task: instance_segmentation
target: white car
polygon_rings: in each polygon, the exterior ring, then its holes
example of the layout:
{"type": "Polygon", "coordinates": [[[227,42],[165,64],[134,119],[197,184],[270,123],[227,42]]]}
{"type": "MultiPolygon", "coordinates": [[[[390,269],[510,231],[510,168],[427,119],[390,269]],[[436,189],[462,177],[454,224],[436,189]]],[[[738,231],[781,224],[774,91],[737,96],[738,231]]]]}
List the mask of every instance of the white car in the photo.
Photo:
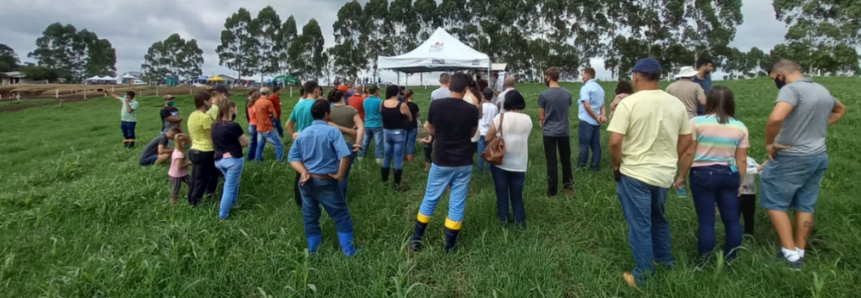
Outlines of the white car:
{"type": "Polygon", "coordinates": [[[147,85],[147,83],[141,80],[136,79],[135,81],[134,79],[134,85],[147,85]]]}

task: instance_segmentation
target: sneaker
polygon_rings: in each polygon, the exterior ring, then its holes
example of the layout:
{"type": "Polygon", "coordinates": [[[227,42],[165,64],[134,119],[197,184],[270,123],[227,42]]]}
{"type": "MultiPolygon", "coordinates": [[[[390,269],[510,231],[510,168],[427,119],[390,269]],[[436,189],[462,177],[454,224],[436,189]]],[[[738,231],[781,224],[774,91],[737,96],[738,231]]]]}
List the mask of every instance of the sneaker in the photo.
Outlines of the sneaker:
{"type": "Polygon", "coordinates": [[[787,259],[783,252],[779,250],[777,254],[777,261],[785,263],[789,268],[790,270],[795,271],[799,271],[801,270],[803,266],[802,259],[800,258],[796,261],[791,261],[787,259]]]}

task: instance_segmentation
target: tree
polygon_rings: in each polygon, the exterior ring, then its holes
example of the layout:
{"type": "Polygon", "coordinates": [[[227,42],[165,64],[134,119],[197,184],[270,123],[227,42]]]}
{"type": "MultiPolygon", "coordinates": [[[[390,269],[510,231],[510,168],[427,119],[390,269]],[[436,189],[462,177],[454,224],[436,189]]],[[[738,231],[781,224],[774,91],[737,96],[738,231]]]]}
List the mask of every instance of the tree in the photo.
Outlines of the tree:
{"type": "Polygon", "coordinates": [[[302,33],[291,46],[290,51],[290,56],[298,58],[293,62],[293,66],[296,71],[294,74],[304,80],[309,80],[311,79],[318,80],[322,75],[327,62],[327,56],[324,52],[324,39],[318,22],[312,18],[302,29],[302,33]]]}
{"type": "Polygon", "coordinates": [[[777,19],[786,23],[789,29],[785,36],[787,43],[780,48],[772,51],[772,56],[776,58],[786,58],[796,60],[808,74],[834,73],[858,73],[859,56],[853,47],[861,45],[861,10],[855,1],[829,0],[775,0],[773,4],[777,19]]]}
{"type": "Polygon", "coordinates": [[[358,76],[359,71],[367,67],[368,61],[363,54],[362,28],[364,17],[360,2],[354,0],[345,4],[338,12],[338,19],[333,25],[334,32],[335,46],[327,51],[335,67],[334,74],[354,78],[358,76]]]}
{"type": "Polygon", "coordinates": [[[202,73],[201,67],[204,61],[202,56],[203,52],[198,46],[196,40],[192,39],[187,41],[178,34],[174,33],[165,40],[154,43],[147,51],[144,57],[145,63],[141,66],[144,72],[144,78],[148,80],[161,80],[167,77],[177,77],[190,78],[198,76],[202,73]]]}
{"type": "Polygon", "coordinates": [[[745,71],[752,74],[752,76],[756,77],[760,76],[767,67],[760,67],[762,64],[770,62],[765,62],[766,55],[763,51],[756,47],[752,47],[747,53],[747,58],[745,68],[744,66],[745,71]]]}
{"type": "Polygon", "coordinates": [[[8,72],[18,70],[20,63],[19,59],[17,55],[13,49],[5,44],[0,43],[0,72],[8,72]]]}
{"type": "Polygon", "coordinates": [[[297,39],[297,26],[294,17],[291,15],[282,25],[280,32],[280,38],[278,54],[279,56],[279,70],[284,73],[293,73],[292,66],[292,61],[294,61],[298,58],[290,55],[290,50],[291,46],[297,39]]]}
{"type": "Polygon", "coordinates": [[[383,55],[386,51],[386,45],[389,40],[389,28],[386,27],[386,19],[379,17],[388,15],[388,4],[387,0],[370,0],[364,7],[364,14],[363,35],[365,54],[365,59],[370,62],[368,66],[372,66],[373,73],[372,77],[377,78],[377,60],[378,56],[383,55]]]}
{"type": "Polygon", "coordinates": [[[60,77],[56,70],[43,66],[39,66],[28,63],[29,64],[20,67],[19,71],[29,79],[36,80],[46,80],[50,82],[54,82],[60,77]]]}
{"type": "Polygon", "coordinates": [[[279,60],[282,55],[281,52],[285,50],[282,44],[283,39],[280,31],[282,26],[280,18],[275,10],[271,6],[267,6],[260,11],[254,22],[255,35],[257,42],[258,49],[257,53],[259,64],[259,69],[261,76],[261,83],[264,75],[278,74],[281,69],[279,64],[279,60]]]}
{"type": "Polygon", "coordinates": [[[389,37],[389,46],[385,52],[386,56],[392,56],[405,53],[412,50],[417,46],[416,37],[419,31],[418,23],[416,21],[416,16],[413,11],[412,0],[393,0],[390,5],[388,13],[386,17],[387,28],[390,28],[389,37]]]}
{"type": "Polygon", "coordinates": [[[415,14],[415,22],[418,28],[418,40],[424,40],[428,39],[435,29],[441,26],[441,23],[439,17],[440,14],[437,10],[437,3],[433,0],[417,0],[414,4],[413,10],[415,14]]]}
{"type": "Polygon", "coordinates": [[[254,35],[254,22],[249,11],[241,7],[236,13],[226,19],[225,24],[225,29],[221,33],[221,44],[216,48],[219,58],[219,65],[225,66],[238,72],[238,77],[240,80],[243,74],[249,75],[257,72],[259,68],[259,64],[256,58],[257,42],[254,35]]]}
{"type": "Polygon", "coordinates": [[[96,34],[87,30],[78,31],[72,24],[63,25],[59,23],[55,23],[48,26],[43,32],[43,36],[36,40],[37,49],[27,56],[37,60],[38,65],[55,70],[59,76],[71,81],[80,81],[84,76],[95,75],[114,75],[116,58],[115,51],[108,40],[98,38],[96,34]]]}

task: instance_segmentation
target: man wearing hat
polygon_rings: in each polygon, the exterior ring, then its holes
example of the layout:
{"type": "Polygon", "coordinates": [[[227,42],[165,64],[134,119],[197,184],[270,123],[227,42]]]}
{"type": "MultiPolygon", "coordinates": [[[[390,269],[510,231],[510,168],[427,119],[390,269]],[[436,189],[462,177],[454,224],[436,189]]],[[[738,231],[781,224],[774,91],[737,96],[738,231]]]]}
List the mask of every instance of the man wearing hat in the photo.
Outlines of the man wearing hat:
{"type": "Polygon", "coordinates": [[[692,143],[691,128],[684,105],[675,97],[659,89],[658,84],[662,73],[660,65],[655,59],[647,58],[638,61],[633,68],[632,85],[638,91],[619,103],[609,127],[609,150],[617,188],[617,192],[628,227],[628,239],[635,262],[634,271],[622,273],[624,280],[631,286],[637,285],[654,272],[654,264],[669,267],[673,266],[674,260],[670,253],[670,235],[669,224],[664,213],[664,205],[668,191],[676,175],[678,158],[692,143]]]}
{"type": "Polygon", "coordinates": [[[160,111],[160,117],[162,121],[161,132],[163,135],[169,130],[174,127],[178,127],[182,121],[182,119],[176,107],[174,107],[174,102],[175,98],[171,95],[168,95],[163,98],[164,104],[163,108],[160,111]]]}
{"type": "Polygon", "coordinates": [[[703,88],[698,84],[692,81],[692,78],[696,76],[698,72],[692,67],[686,66],[681,68],[675,78],[677,81],[669,85],[666,92],[678,98],[684,105],[689,119],[697,116],[697,109],[698,105],[704,106],[706,102],[706,97],[703,88]]]}

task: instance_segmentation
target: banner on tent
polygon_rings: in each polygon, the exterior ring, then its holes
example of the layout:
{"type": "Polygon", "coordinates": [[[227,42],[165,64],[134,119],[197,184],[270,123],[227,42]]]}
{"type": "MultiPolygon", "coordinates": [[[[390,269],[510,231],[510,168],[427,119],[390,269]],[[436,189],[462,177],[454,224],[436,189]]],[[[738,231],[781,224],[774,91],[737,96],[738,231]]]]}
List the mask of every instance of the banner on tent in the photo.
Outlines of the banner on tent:
{"type": "Polygon", "coordinates": [[[446,64],[445,59],[432,59],[431,64],[436,65],[442,65],[446,64]]]}
{"type": "Polygon", "coordinates": [[[444,47],[444,43],[436,42],[436,43],[430,46],[429,48],[429,52],[433,53],[436,52],[443,52],[444,47]]]}

